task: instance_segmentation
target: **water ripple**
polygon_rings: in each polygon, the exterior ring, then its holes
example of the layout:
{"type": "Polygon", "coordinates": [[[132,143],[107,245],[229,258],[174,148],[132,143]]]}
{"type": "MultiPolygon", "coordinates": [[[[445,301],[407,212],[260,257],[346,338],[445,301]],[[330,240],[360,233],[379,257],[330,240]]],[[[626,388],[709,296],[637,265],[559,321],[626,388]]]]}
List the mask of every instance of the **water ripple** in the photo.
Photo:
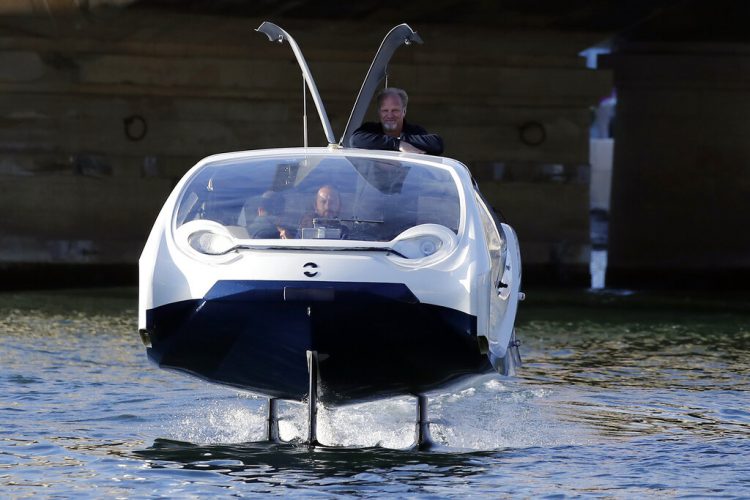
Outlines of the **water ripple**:
{"type": "Polygon", "coordinates": [[[286,443],[262,443],[266,400],[157,369],[147,362],[136,331],[133,290],[106,291],[0,295],[0,488],[8,497],[137,497],[266,496],[319,497],[376,496],[448,498],[505,497],[745,497],[750,488],[750,315],[748,307],[720,308],[718,298],[707,304],[669,298],[647,304],[636,294],[619,297],[597,297],[581,308],[568,302],[524,305],[518,326],[525,366],[515,378],[479,377],[453,389],[430,394],[429,416],[436,449],[429,453],[413,451],[415,400],[404,398],[320,410],[319,439],[330,446],[312,449],[300,443],[307,431],[305,405],[282,403],[280,429],[286,443]]]}

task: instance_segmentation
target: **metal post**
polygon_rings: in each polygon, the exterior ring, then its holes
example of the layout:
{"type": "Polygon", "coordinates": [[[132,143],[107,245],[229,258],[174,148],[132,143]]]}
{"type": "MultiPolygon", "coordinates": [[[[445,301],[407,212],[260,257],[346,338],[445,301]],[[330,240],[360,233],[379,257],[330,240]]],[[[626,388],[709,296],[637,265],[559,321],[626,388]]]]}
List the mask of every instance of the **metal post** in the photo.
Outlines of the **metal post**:
{"type": "Polygon", "coordinates": [[[428,450],[434,446],[430,433],[428,415],[428,398],[424,395],[417,395],[417,419],[415,433],[415,448],[421,451],[428,450]]]}
{"type": "Polygon", "coordinates": [[[279,428],[278,423],[278,398],[269,398],[268,403],[267,426],[267,431],[266,433],[267,441],[272,442],[280,442],[279,428]]]}
{"type": "Polygon", "coordinates": [[[310,351],[306,351],[308,367],[309,377],[308,404],[308,438],[307,442],[309,446],[316,446],[320,444],[317,439],[317,413],[318,385],[317,381],[318,377],[318,356],[317,351],[310,351]]]}
{"type": "Polygon", "coordinates": [[[308,146],[308,138],[307,119],[306,96],[306,82],[303,74],[302,86],[303,86],[303,135],[304,135],[303,142],[305,148],[309,147],[308,146]]]}

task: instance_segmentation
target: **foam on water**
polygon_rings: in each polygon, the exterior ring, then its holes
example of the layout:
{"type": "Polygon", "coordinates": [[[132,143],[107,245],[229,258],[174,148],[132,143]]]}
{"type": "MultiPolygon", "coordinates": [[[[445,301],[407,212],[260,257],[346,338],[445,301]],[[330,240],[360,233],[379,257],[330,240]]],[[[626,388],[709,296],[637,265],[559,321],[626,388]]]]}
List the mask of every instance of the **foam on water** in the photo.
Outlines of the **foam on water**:
{"type": "MultiPolygon", "coordinates": [[[[535,446],[553,446],[584,443],[590,441],[582,427],[561,419],[548,401],[556,396],[552,390],[541,388],[519,388],[509,379],[504,381],[494,374],[472,380],[470,384],[429,396],[429,416],[433,440],[439,446],[455,450],[489,450],[535,446]]],[[[415,433],[416,399],[409,396],[351,405],[327,407],[319,404],[317,436],[320,442],[328,446],[351,447],[379,447],[405,450],[413,445],[415,433]]],[[[199,403],[185,415],[175,416],[166,426],[166,436],[171,439],[202,444],[232,444],[263,440],[265,436],[266,416],[266,403],[264,398],[243,395],[199,403]]],[[[279,429],[281,440],[302,443],[307,436],[307,405],[302,403],[281,402],[279,410],[279,429]]]]}
{"type": "Polygon", "coordinates": [[[262,440],[264,438],[265,414],[247,404],[247,400],[239,399],[232,400],[216,400],[196,406],[190,413],[176,417],[173,421],[168,422],[165,428],[168,437],[175,440],[199,444],[236,443],[262,440]]]}

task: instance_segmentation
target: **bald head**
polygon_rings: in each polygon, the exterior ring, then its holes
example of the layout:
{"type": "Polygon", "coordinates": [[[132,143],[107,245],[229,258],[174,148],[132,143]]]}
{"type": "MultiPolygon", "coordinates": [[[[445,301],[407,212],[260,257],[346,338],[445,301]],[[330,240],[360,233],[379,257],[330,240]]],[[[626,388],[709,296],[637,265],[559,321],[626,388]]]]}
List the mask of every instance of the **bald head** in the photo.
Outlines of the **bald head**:
{"type": "Polygon", "coordinates": [[[339,216],[340,206],[340,197],[338,192],[334,187],[327,185],[320,188],[317,193],[315,203],[315,210],[318,217],[333,218],[339,216]]]}

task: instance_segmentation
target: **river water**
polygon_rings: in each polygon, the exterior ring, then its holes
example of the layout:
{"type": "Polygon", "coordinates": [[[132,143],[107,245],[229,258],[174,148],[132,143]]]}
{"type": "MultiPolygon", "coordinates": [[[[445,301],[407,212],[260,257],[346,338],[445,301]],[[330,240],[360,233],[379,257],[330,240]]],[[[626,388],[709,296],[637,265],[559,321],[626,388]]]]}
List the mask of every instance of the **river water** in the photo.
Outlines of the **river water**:
{"type": "Polygon", "coordinates": [[[405,398],[320,410],[318,438],[331,447],[310,449],[297,442],[305,433],[306,408],[300,404],[282,403],[280,429],[284,444],[256,443],[264,436],[264,399],[157,369],[147,361],[137,333],[134,289],[0,293],[0,492],[4,498],[47,497],[215,497],[277,495],[321,498],[387,495],[401,497],[685,497],[750,498],[750,301],[736,296],[687,297],[676,294],[531,290],[520,312],[517,330],[525,365],[516,377],[487,376],[430,396],[430,417],[436,449],[425,453],[410,449],[414,431],[414,400],[405,398]]]}

